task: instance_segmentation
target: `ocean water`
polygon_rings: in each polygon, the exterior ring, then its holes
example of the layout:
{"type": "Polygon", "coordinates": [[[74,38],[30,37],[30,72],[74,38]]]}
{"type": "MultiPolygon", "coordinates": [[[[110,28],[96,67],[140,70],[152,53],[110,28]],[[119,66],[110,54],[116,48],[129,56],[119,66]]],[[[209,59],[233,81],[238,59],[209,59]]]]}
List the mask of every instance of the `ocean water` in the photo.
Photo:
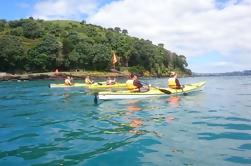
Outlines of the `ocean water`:
{"type": "MultiPolygon", "coordinates": [[[[202,91],[182,96],[169,96],[136,100],[99,101],[96,106],[93,102],[93,96],[83,88],[67,88],[49,89],[48,84],[52,81],[0,82],[0,165],[40,165],[65,165],[110,166],[114,165],[127,166],[141,165],[204,166],[218,165],[223,166],[251,165],[251,76],[229,76],[227,77],[202,77],[180,78],[181,83],[192,83],[198,81],[207,81],[206,87],[202,91]]],[[[167,78],[158,79],[152,78],[143,81],[159,86],[165,86],[167,78]]]]}

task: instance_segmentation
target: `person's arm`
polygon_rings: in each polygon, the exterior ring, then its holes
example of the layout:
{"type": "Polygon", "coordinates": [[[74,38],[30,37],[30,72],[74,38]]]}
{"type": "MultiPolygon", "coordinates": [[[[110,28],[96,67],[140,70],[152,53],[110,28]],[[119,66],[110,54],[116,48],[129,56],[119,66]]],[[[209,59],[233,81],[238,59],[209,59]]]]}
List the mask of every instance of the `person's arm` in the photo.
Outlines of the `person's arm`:
{"type": "Polygon", "coordinates": [[[143,86],[139,80],[134,80],[133,85],[139,88],[143,87],[143,86]]]}
{"type": "Polygon", "coordinates": [[[180,83],[178,79],[175,79],[176,86],[179,88],[183,88],[182,87],[180,84],[180,83]]]}

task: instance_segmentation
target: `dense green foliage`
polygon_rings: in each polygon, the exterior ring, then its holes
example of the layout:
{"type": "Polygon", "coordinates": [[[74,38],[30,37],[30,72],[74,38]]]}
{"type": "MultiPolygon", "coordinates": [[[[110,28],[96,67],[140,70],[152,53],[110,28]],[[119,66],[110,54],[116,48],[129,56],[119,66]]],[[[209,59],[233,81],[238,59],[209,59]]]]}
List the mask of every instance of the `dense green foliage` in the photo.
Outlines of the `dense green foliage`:
{"type": "Polygon", "coordinates": [[[112,53],[115,52],[118,58],[117,69],[127,69],[136,72],[148,72],[152,74],[162,75],[167,73],[171,70],[176,70],[187,73],[191,71],[186,69],[187,65],[185,56],[177,54],[165,49],[163,44],[153,45],[151,41],[137,38],[129,36],[127,30],[118,27],[105,29],[99,26],[88,24],[84,21],[80,22],[70,21],[52,21],[36,20],[30,18],[11,21],[0,20],[0,71],[11,72],[40,72],[51,71],[56,69],[63,70],[108,70],[112,67],[111,60],[112,53]]]}

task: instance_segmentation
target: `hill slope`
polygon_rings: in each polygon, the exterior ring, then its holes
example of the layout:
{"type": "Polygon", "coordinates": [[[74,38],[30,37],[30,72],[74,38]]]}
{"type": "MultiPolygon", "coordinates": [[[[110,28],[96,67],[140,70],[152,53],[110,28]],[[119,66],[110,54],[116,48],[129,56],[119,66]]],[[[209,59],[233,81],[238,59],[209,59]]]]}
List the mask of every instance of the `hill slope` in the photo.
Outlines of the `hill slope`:
{"type": "Polygon", "coordinates": [[[102,27],[81,22],[62,20],[52,21],[36,20],[30,18],[11,21],[0,20],[0,71],[5,72],[43,72],[55,70],[56,68],[60,70],[97,70],[101,71],[108,70],[112,67],[111,60],[112,53],[116,53],[118,60],[116,67],[119,70],[128,70],[133,72],[146,73],[157,75],[167,75],[172,69],[184,73],[192,73],[187,68],[186,57],[175,53],[165,49],[163,44],[153,45],[151,41],[129,36],[127,30],[123,29],[122,30],[118,27],[106,29],[102,27]]]}

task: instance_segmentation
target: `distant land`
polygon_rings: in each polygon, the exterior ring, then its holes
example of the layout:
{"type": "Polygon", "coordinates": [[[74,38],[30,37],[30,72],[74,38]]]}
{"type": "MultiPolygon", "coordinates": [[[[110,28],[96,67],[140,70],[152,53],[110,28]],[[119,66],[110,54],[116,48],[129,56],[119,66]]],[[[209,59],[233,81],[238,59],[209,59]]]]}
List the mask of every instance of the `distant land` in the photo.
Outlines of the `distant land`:
{"type": "Polygon", "coordinates": [[[245,70],[243,71],[235,71],[231,72],[217,73],[192,73],[193,76],[244,76],[251,75],[251,70],[245,70]]]}

